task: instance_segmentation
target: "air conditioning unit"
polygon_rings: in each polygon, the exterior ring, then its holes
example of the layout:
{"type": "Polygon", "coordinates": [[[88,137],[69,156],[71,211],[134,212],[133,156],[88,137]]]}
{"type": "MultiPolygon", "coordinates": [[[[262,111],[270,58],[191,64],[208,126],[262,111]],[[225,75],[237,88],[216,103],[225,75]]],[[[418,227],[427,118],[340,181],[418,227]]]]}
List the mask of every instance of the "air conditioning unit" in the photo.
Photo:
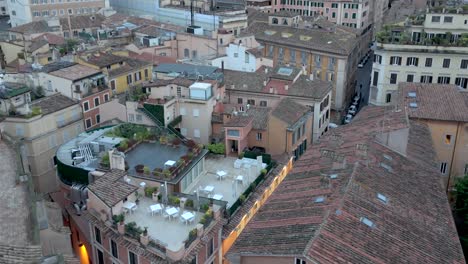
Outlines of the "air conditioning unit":
{"type": "Polygon", "coordinates": [[[160,38],[148,37],[143,37],[143,45],[148,47],[159,46],[161,43],[160,38]]]}

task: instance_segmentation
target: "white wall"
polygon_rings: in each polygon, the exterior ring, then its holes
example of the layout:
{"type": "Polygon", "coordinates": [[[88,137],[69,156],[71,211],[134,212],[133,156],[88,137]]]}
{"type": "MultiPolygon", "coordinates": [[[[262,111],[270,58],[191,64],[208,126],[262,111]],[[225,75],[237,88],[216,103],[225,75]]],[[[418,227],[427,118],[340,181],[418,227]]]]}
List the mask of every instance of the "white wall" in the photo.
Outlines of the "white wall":
{"type": "MultiPolygon", "coordinates": [[[[382,63],[374,62],[371,74],[371,87],[370,103],[377,105],[382,105],[386,104],[386,94],[393,93],[398,89],[398,83],[407,81],[407,75],[414,75],[413,82],[420,83],[422,75],[432,76],[432,83],[437,83],[439,77],[450,77],[450,84],[455,84],[456,78],[468,78],[468,70],[460,68],[461,64],[461,60],[468,60],[468,48],[464,47],[446,47],[401,45],[385,44],[383,47],[376,50],[374,54],[382,56],[382,63]],[[419,57],[418,66],[406,66],[407,57],[419,57]],[[401,65],[390,65],[390,60],[391,56],[396,56],[401,57],[401,65]],[[397,74],[397,80],[396,84],[390,84],[390,78],[391,74],[397,74]],[[442,67],[444,59],[450,59],[450,68],[445,68],[442,67]],[[377,86],[373,86],[374,80],[373,81],[375,71],[379,73],[377,86]],[[432,67],[425,66],[426,58],[432,58],[432,67]]],[[[392,95],[392,101],[397,98],[392,95]]]]}
{"type": "Polygon", "coordinates": [[[0,15],[9,15],[8,8],[8,0],[0,0],[0,15]],[[2,12],[2,7],[5,10],[3,11],[2,12]]]}
{"type": "Polygon", "coordinates": [[[32,17],[31,10],[29,4],[29,0],[17,0],[11,1],[13,0],[9,0],[7,1],[8,7],[8,11],[10,16],[11,26],[14,27],[27,23],[31,22],[32,21],[32,17]]]}
{"type": "Polygon", "coordinates": [[[256,62],[256,58],[250,53],[246,52],[246,48],[242,45],[234,44],[229,44],[229,46],[226,50],[226,56],[224,57],[217,58],[212,61],[212,66],[217,66],[215,67],[222,68],[222,62],[224,62],[224,69],[231,70],[246,72],[253,72],[257,70],[258,66],[256,62]],[[248,57],[248,62],[246,62],[246,57],[248,57]]]}
{"type": "Polygon", "coordinates": [[[101,104],[98,107],[101,120],[101,123],[117,119],[123,122],[127,122],[127,113],[126,106],[120,103],[118,99],[113,99],[109,101],[109,102],[101,104]]]}

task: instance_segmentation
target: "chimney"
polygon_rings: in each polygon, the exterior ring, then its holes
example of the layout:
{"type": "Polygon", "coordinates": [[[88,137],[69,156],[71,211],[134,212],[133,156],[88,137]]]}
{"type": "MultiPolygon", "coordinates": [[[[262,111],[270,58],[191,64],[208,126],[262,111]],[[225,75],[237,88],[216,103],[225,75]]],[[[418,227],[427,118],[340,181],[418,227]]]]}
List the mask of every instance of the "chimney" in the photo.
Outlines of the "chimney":
{"type": "Polygon", "coordinates": [[[309,75],[309,78],[312,82],[314,79],[314,75],[312,73],[309,75]]]}
{"type": "Polygon", "coordinates": [[[269,68],[265,67],[265,73],[268,73],[268,69],[269,68]]]}
{"type": "Polygon", "coordinates": [[[265,81],[267,80],[263,81],[263,86],[266,86],[267,85],[267,81],[265,81]]]}
{"type": "Polygon", "coordinates": [[[271,86],[269,89],[269,93],[273,93],[273,88],[271,86]]]}
{"type": "Polygon", "coordinates": [[[246,89],[247,88],[247,84],[243,84],[243,88],[246,89]]]}
{"type": "Polygon", "coordinates": [[[289,85],[287,83],[284,88],[287,92],[288,91],[289,85]]]}
{"type": "Polygon", "coordinates": [[[277,94],[278,92],[276,88],[274,90],[274,94],[277,94]]]}

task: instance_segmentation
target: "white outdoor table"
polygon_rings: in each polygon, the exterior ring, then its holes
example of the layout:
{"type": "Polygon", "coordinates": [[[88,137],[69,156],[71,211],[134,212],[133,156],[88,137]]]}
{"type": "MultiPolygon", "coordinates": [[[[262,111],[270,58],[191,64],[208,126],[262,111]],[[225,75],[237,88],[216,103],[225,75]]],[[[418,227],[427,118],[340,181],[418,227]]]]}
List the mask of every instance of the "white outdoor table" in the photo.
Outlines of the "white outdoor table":
{"type": "Polygon", "coordinates": [[[203,189],[203,190],[208,193],[212,193],[214,190],[214,186],[209,185],[207,186],[203,189]]]}
{"type": "Polygon", "coordinates": [[[185,212],[185,213],[181,215],[181,217],[185,223],[187,223],[193,219],[195,215],[193,213],[189,212],[185,212]]]}
{"type": "Polygon", "coordinates": [[[169,161],[166,161],[164,165],[168,167],[171,167],[175,165],[176,163],[176,161],[171,160],[167,160],[169,161]]]}
{"type": "Polygon", "coordinates": [[[223,195],[219,194],[215,194],[213,197],[213,199],[218,200],[222,200],[223,199],[223,195]]]}
{"type": "Polygon", "coordinates": [[[127,209],[130,212],[132,212],[132,210],[135,206],[136,208],[136,203],[130,202],[131,201],[127,201],[123,203],[123,208],[127,209]]]}
{"type": "Polygon", "coordinates": [[[157,213],[161,211],[162,209],[161,205],[158,203],[159,204],[155,204],[150,206],[150,211],[151,209],[152,214],[155,213],[157,213]]]}
{"type": "Polygon", "coordinates": [[[177,215],[178,210],[176,208],[172,207],[170,208],[169,208],[165,210],[167,214],[171,217],[175,215],[176,213],[177,215]]]}
{"type": "Polygon", "coordinates": [[[223,179],[227,174],[226,172],[221,170],[222,171],[217,171],[216,173],[219,179],[223,179]]]}

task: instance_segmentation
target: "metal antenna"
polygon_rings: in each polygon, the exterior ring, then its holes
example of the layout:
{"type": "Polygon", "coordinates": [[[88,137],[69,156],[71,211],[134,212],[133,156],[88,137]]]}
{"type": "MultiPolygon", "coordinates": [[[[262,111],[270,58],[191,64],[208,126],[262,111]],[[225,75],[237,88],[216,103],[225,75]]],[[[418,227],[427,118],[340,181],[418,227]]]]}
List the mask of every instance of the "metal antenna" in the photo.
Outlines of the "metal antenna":
{"type": "Polygon", "coordinates": [[[194,26],[194,16],[193,5],[193,1],[195,0],[191,0],[190,8],[191,22],[191,26],[194,26]]]}

